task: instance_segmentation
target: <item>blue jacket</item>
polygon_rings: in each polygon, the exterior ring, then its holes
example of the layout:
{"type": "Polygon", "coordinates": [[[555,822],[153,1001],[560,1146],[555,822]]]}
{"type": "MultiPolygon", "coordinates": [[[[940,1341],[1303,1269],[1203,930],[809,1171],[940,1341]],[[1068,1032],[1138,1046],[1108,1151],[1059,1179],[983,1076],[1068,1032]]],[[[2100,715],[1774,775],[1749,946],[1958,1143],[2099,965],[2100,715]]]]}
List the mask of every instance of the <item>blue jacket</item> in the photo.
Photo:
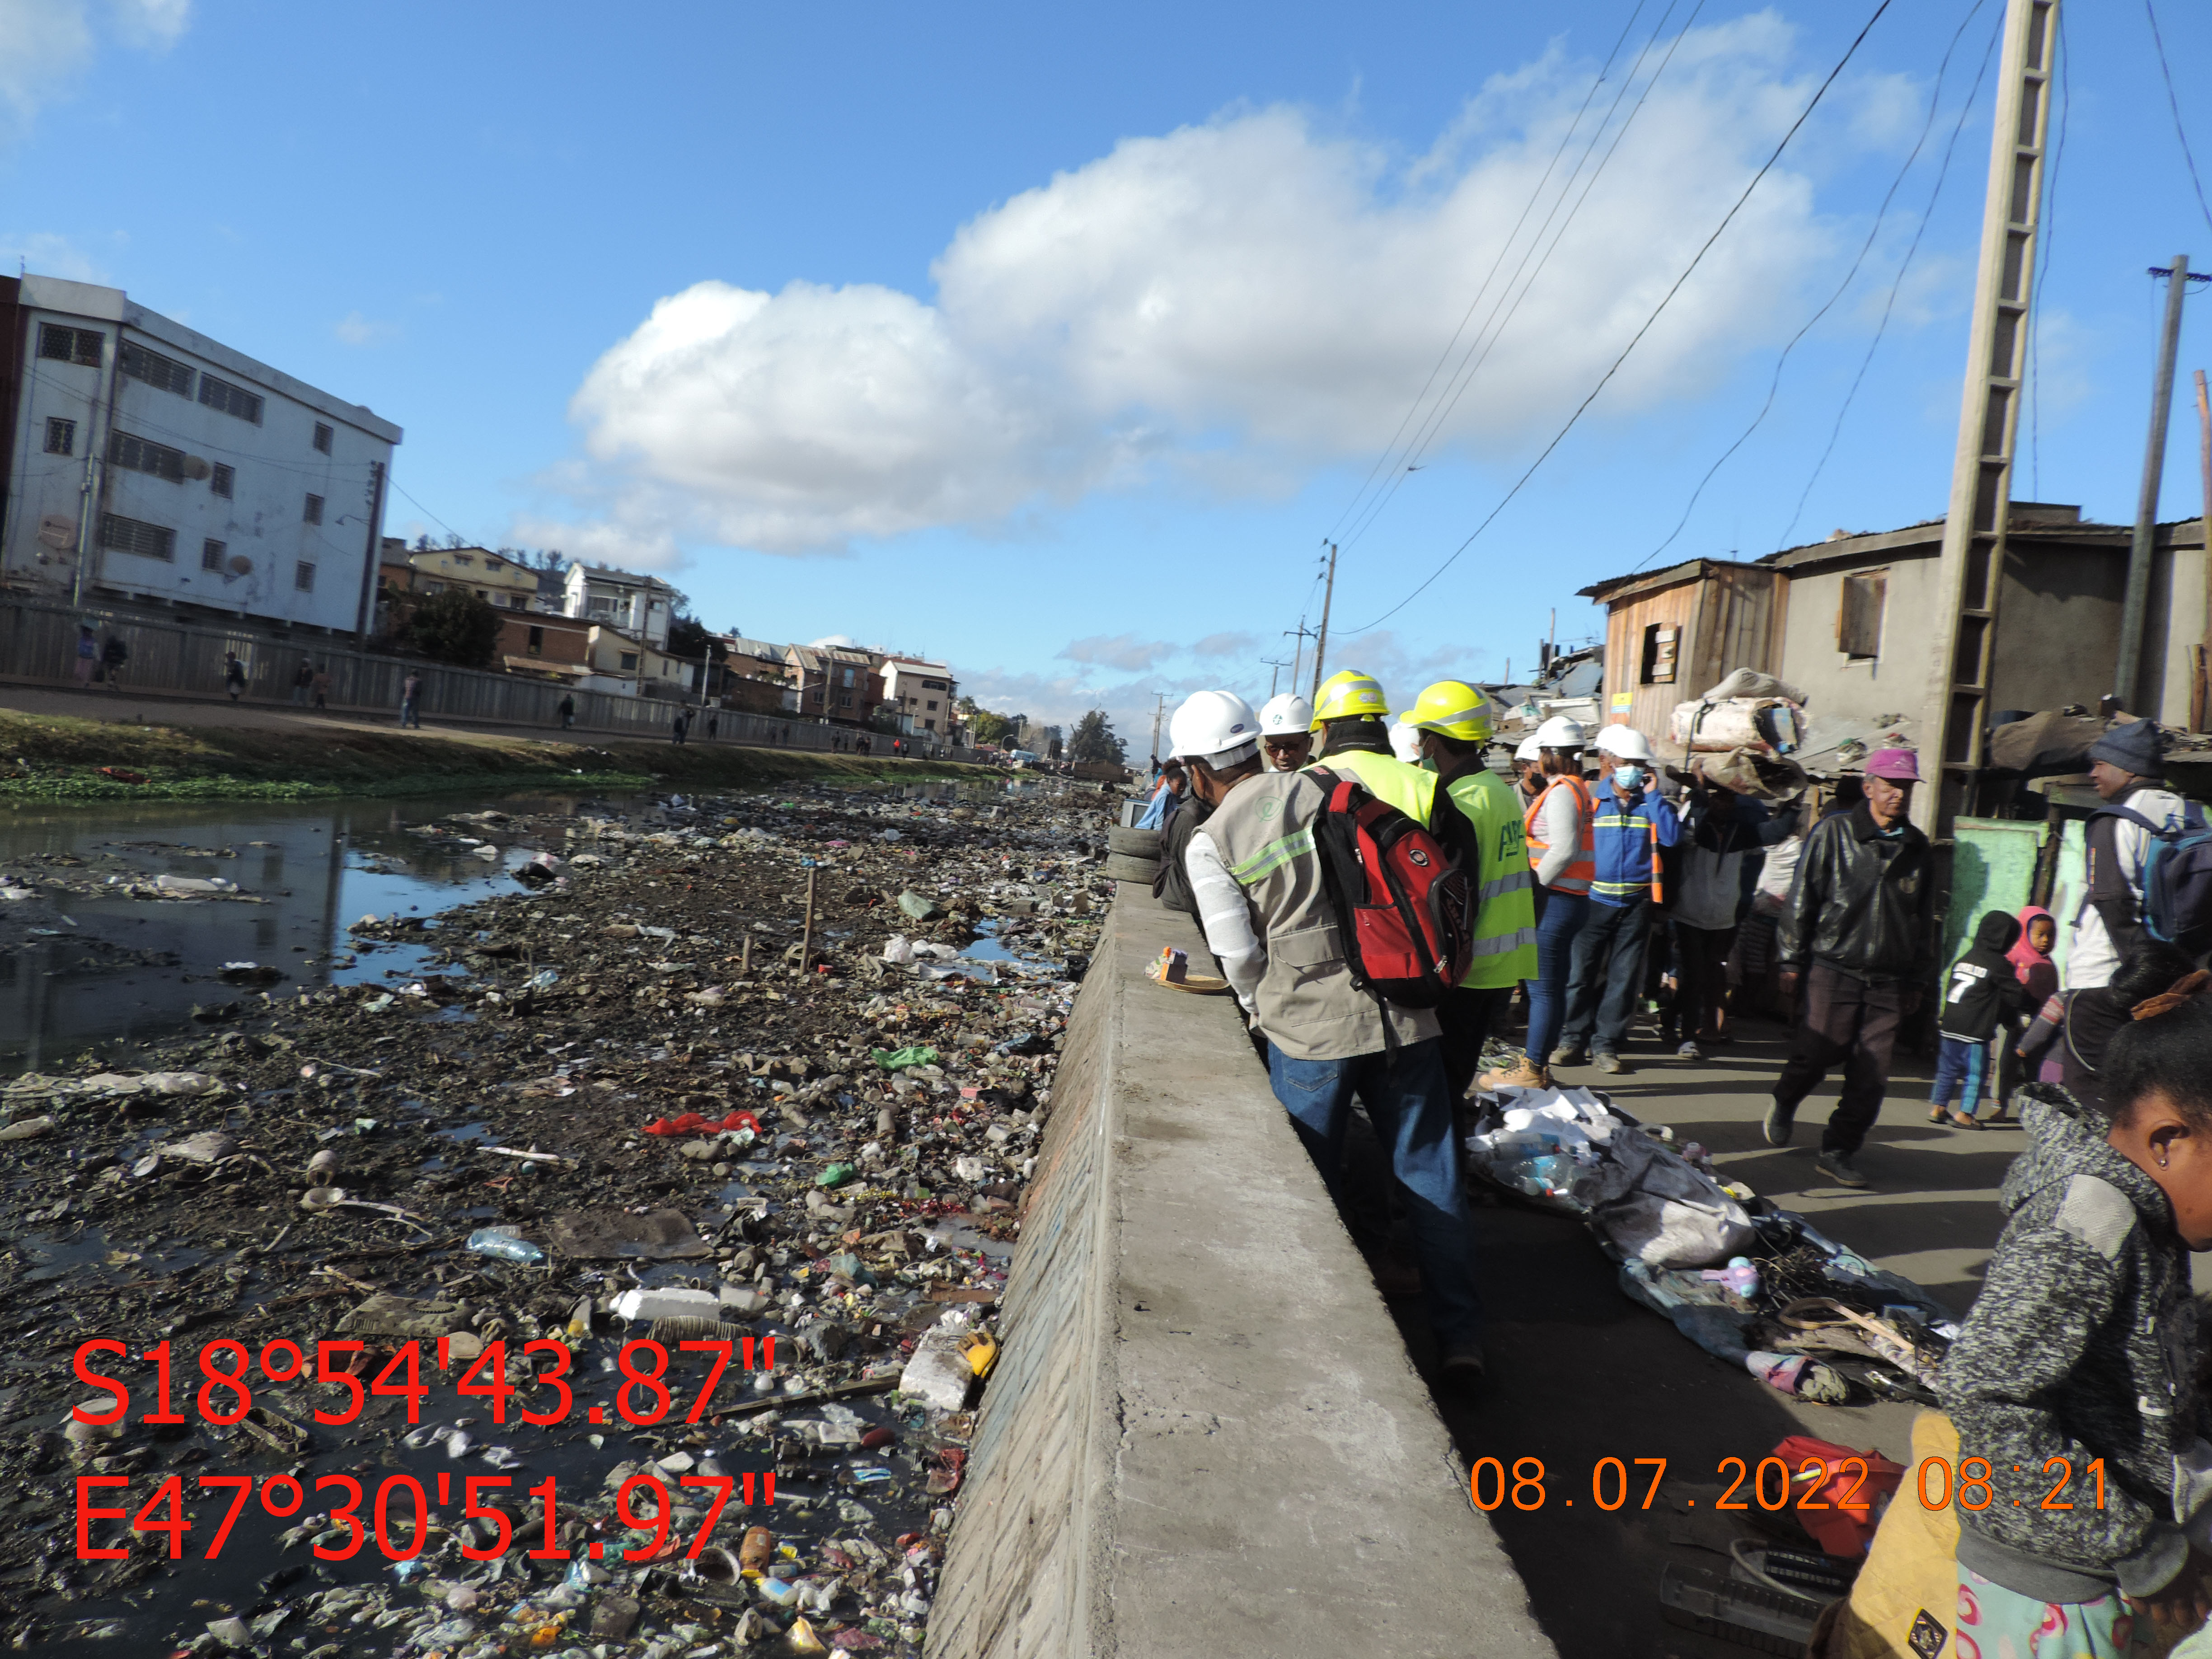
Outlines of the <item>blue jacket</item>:
{"type": "Polygon", "coordinates": [[[1648,787],[1632,806],[1626,806],[1609,778],[1595,790],[1598,808],[1593,831],[1595,870],[1590,891],[1592,900],[1618,908],[1628,904],[1640,893],[1647,893],[1654,878],[1654,848],[1672,848],[1679,838],[1679,821],[1672,805],[1648,787]]]}

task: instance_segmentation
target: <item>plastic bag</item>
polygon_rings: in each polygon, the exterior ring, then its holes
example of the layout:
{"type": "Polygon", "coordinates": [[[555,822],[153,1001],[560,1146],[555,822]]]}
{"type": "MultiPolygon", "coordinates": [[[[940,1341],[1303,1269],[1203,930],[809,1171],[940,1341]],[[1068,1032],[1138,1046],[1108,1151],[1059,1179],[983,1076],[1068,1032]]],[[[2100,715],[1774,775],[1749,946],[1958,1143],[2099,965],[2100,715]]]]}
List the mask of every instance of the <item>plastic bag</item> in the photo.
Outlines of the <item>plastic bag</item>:
{"type": "Polygon", "coordinates": [[[1573,1184],[1573,1198],[1587,1208],[1590,1225],[1619,1259],[1634,1259],[1651,1267],[1702,1267],[1744,1252],[1758,1237],[1747,1212],[1714,1182],[1670,1150],[1641,1133],[1615,1135],[1605,1162],[1573,1184]]]}

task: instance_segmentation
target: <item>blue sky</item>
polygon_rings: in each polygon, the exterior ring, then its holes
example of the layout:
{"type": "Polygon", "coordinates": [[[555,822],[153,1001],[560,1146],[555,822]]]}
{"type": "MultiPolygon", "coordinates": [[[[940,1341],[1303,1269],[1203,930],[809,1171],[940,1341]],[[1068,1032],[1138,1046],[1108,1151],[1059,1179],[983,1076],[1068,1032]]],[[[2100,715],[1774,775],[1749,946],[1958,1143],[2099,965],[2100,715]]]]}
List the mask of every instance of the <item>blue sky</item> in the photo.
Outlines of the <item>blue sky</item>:
{"type": "MultiPolygon", "coordinates": [[[[238,0],[0,0],[0,258],[125,287],[139,301],[404,424],[387,527],[590,555],[669,574],[710,624],[783,641],[836,636],[944,656],[986,702],[1058,720],[1099,702],[1141,732],[1157,692],[1224,684],[1263,696],[1286,630],[1318,617],[1318,544],[1342,541],[1331,665],[1367,665],[1401,697],[1446,672],[1488,678],[1530,661],[1556,608],[1563,639],[1597,625],[1577,588],[1654,557],[1755,556],[1839,528],[1885,528],[1941,513],[1954,441],[1967,293],[1988,154],[1989,78],[1960,127],[2002,0],[1896,0],[1765,180],[1583,422],[1448,571],[1403,604],[1493,507],[1650,313],[1865,21],[1874,3],[1746,8],[1704,0],[1468,7],[1122,6],[1078,17],[1008,6],[811,9],[667,4],[623,17],[576,5],[283,5],[238,0]],[[1514,271],[1518,304],[1371,521],[1359,492],[1467,315],[1479,336],[1514,271]],[[1771,413],[1689,507],[1698,482],[1760,409],[1784,344],[1828,301],[1872,238],[1856,275],[1784,363],[1771,413]],[[1521,264],[1547,213],[1557,247],[1521,264]]],[[[2066,20],[2065,136],[2041,306],[2035,441],[2015,489],[2121,520],[2132,514],[2159,297],[2143,267],[2183,250],[2212,269],[2212,232],[2185,166],[2141,7],[2075,8],[2066,20]]],[[[2212,77],[2212,13],[2161,0],[2166,49],[2184,92],[2212,77]]],[[[2168,457],[2165,516],[2200,510],[2196,416],[2185,394],[2168,457]]],[[[2212,367],[2203,299],[2191,302],[2181,368],[2212,367]]],[[[2198,99],[2191,139],[2212,164],[2212,114],[2198,99]]]]}

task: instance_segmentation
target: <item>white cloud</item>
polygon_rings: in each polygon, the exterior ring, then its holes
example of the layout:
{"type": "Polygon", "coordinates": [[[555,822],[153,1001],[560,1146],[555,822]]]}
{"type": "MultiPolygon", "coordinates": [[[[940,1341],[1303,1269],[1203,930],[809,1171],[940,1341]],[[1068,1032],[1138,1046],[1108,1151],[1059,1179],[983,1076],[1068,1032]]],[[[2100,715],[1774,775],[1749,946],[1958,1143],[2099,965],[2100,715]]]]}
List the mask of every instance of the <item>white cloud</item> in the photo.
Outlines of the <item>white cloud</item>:
{"type": "Polygon", "coordinates": [[[12,235],[0,233],[0,270],[10,270],[21,267],[43,276],[88,283],[106,283],[110,273],[69,237],[51,232],[12,235]]]}
{"type": "Polygon", "coordinates": [[[1178,652],[1179,647],[1169,642],[1140,641],[1132,633],[1109,636],[1092,636],[1072,641],[1058,654],[1071,661],[1133,672],[1142,672],[1178,652]]]}
{"type": "Polygon", "coordinates": [[[1222,658],[1249,657],[1255,655],[1261,646],[1258,636],[1243,631],[1224,631],[1211,635],[1197,641],[1191,648],[1192,655],[1201,658],[1222,658]]]}
{"type": "MultiPolygon", "coordinates": [[[[571,404],[590,459],[579,479],[618,520],[769,552],[806,554],[934,526],[991,524],[1025,507],[1167,473],[1227,494],[1278,489],[1300,465],[1372,454],[1388,440],[1486,277],[1582,98],[1591,68],[1552,55],[1487,85],[1429,154],[1409,162],[1286,106],[1235,112],[1161,137],[1142,137],[981,214],[959,229],[934,266],[935,302],[880,286],[793,283],[773,295],[706,281],[668,298],[591,369],[571,404]]],[[[1790,69],[1792,31],[1766,13],[1689,33],[1442,432],[1447,450],[1484,459],[1521,453],[1589,389],[1723,215],[1811,90],[1790,69]]],[[[1767,337],[1831,243],[1804,173],[1775,169],[1608,390],[1601,413],[1618,414],[1699,393],[1767,337]]],[[[1893,127],[1893,88],[1876,82],[1806,143],[1849,147],[1893,127]]]]}
{"type": "Polygon", "coordinates": [[[369,319],[356,309],[333,325],[333,333],[342,343],[358,347],[368,347],[385,343],[399,337],[401,331],[398,324],[369,319]]]}
{"type": "Polygon", "coordinates": [[[15,137],[27,129],[41,107],[69,94],[91,61],[103,32],[134,47],[162,51],[175,42],[190,24],[191,0],[107,0],[104,4],[88,0],[0,0],[0,138],[15,137]]]}

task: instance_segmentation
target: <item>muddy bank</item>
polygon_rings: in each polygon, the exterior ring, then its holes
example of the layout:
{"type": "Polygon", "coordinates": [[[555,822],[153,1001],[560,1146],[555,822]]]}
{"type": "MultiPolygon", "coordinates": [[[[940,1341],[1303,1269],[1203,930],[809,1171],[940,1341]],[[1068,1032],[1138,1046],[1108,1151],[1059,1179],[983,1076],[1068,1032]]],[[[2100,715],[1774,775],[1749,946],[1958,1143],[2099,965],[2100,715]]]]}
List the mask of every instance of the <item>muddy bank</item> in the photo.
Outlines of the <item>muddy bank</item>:
{"type": "Polygon", "coordinates": [[[134,708],[125,696],[115,714],[93,718],[46,716],[0,709],[0,803],[320,799],[342,795],[393,797],[497,790],[567,789],[605,793],[661,787],[694,790],[753,788],[783,783],[842,783],[933,778],[994,778],[992,769],[959,764],[693,742],[628,741],[580,742],[435,729],[399,731],[307,716],[246,725],[164,725],[162,707],[150,700],[134,708]]]}
{"type": "Polygon", "coordinates": [[[818,790],[666,801],[647,811],[488,811],[409,828],[465,860],[493,845],[504,889],[440,917],[388,910],[346,921],[353,975],[315,985],[240,983],[134,1067],[46,1064],[0,1094],[0,1598],[16,1646],[57,1653],[241,1649],[314,1654],[584,1652],[916,1651],[923,1635],[990,1328],[1074,984],[1096,938],[1107,803],[1098,795],[955,805],[818,790]],[[128,1413],[112,1428],[72,1423],[70,1407],[110,1397],[71,1376],[72,1357],[100,1337],[121,1344],[87,1363],[131,1391],[128,1413]],[[243,1344],[253,1411],[228,1425],[237,1396],[202,1371],[238,1369],[226,1339],[243,1344]],[[80,1561],[76,1480],[104,1478],[84,1543],[122,1559],[80,1561]],[[218,1559],[204,1559],[231,1497],[202,1475],[252,1479],[218,1559]],[[174,1423],[161,1423],[160,1352],[167,1342],[174,1423]],[[349,1550],[348,1481],[361,1488],[362,1545],[349,1550]],[[731,1483],[709,1541],[690,1556],[721,1481],[731,1483]]]}

